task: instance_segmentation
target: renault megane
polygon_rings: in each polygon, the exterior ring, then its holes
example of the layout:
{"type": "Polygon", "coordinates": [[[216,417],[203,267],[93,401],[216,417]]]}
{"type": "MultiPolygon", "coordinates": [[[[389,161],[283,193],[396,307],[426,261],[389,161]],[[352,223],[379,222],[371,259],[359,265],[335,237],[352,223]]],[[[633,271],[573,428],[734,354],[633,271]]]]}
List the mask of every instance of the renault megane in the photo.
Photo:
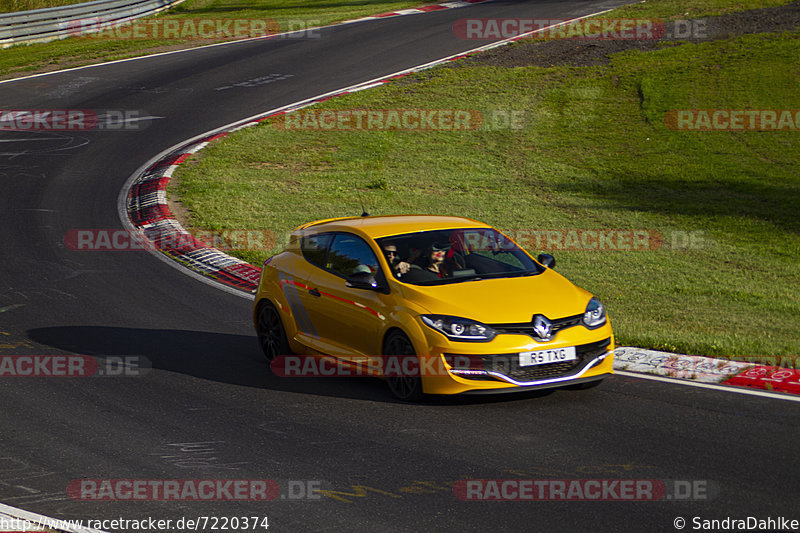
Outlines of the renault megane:
{"type": "Polygon", "coordinates": [[[409,215],[342,218],[311,222],[293,231],[287,249],[265,261],[252,314],[262,350],[271,362],[296,354],[331,361],[341,368],[358,368],[366,374],[385,378],[393,395],[412,402],[428,394],[497,393],[557,387],[588,388],[612,373],[614,337],[604,306],[595,296],[576,286],[554,271],[555,259],[546,253],[535,259],[497,229],[472,219],[448,216],[409,215]]]}

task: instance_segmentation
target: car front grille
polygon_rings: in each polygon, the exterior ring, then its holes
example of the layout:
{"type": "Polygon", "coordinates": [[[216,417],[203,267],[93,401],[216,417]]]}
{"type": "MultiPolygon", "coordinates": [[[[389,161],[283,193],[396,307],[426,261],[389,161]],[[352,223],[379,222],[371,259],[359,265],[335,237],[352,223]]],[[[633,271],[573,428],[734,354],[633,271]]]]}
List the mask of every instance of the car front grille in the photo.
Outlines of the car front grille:
{"type": "Polygon", "coordinates": [[[454,367],[453,373],[463,378],[480,380],[499,379],[485,373],[477,374],[478,371],[499,373],[516,381],[526,382],[566,376],[582,368],[590,361],[604,354],[610,344],[610,338],[600,341],[576,346],[577,360],[529,366],[519,366],[519,353],[507,354],[495,354],[473,355],[445,354],[445,358],[450,365],[454,367]]]}
{"type": "MultiPolygon", "coordinates": [[[[534,324],[532,320],[531,322],[519,323],[487,324],[499,333],[524,334],[529,336],[535,339],[540,340],[534,330],[534,324]]],[[[550,319],[551,325],[551,339],[560,331],[578,325],[582,322],[583,314],[554,319],[550,319]]]]}

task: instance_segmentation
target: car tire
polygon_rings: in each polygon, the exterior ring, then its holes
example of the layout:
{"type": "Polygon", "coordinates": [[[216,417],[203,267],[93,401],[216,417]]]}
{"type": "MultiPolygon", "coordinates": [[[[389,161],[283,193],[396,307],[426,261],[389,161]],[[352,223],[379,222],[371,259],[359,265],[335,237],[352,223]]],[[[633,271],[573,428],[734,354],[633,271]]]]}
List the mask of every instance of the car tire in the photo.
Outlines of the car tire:
{"type": "Polygon", "coordinates": [[[260,346],[268,362],[273,361],[277,356],[284,355],[288,355],[291,353],[283,324],[280,315],[274,305],[270,301],[265,301],[259,307],[257,318],[257,333],[260,346]]]}
{"type": "MultiPolygon", "coordinates": [[[[386,379],[389,389],[395,397],[403,401],[410,402],[415,402],[421,400],[424,396],[422,389],[422,381],[419,375],[404,375],[401,371],[400,375],[387,375],[386,379]]],[[[410,340],[403,332],[396,330],[388,335],[384,343],[384,348],[383,353],[387,356],[412,356],[416,357],[416,353],[410,340]]],[[[419,364],[417,360],[417,369],[419,369],[419,364]]]]}

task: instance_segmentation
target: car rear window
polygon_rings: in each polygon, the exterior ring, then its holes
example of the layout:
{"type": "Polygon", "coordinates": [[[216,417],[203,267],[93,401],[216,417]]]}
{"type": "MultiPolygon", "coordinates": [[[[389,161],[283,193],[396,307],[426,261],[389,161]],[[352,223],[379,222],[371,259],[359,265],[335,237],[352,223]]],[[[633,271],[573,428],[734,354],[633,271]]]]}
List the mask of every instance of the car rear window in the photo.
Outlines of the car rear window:
{"type": "Polygon", "coordinates": [[[333,235],[329,233],[324,234],[320,234],[304,236],[301,241],[301,248],[303,255],[308,262],[325,269],[327,250],[333,235]]]}
{"type": "Polygon", "coordinates": [[[326,261],[326,269],[338,275],[345,277],[357,272],[374,273],[378,270],[377,258],[369,246],[364,240],[357,236],[345,233],[336,233],[326,261]]]}

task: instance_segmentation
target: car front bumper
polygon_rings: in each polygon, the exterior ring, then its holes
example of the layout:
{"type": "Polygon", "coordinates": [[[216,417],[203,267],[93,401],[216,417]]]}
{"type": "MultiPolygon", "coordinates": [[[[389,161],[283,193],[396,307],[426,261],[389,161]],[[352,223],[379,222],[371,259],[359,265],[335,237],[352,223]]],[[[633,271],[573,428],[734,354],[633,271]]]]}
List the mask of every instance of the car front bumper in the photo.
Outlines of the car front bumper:
{"type": "Polygon", "coordinates": [[[426,354],[436,362],[426,367],[441,369],[437,372],[421,373],[424,392],[430,394],[498,393],[558,387],[594,381],[613,373],[614,338],[610,324],[606,323],[603,327],[591,330],[581,327],[557,336],[554,340],[540,344],[527,335],[499,335],[490,342],[451,342],[442,335],[434,331],[424,332],[428,343],[426,354]],[[520,364],[520,353],[524,352],[565,347],[575,347],[576,358],[572,360],[525,366],[520,364]]]}

